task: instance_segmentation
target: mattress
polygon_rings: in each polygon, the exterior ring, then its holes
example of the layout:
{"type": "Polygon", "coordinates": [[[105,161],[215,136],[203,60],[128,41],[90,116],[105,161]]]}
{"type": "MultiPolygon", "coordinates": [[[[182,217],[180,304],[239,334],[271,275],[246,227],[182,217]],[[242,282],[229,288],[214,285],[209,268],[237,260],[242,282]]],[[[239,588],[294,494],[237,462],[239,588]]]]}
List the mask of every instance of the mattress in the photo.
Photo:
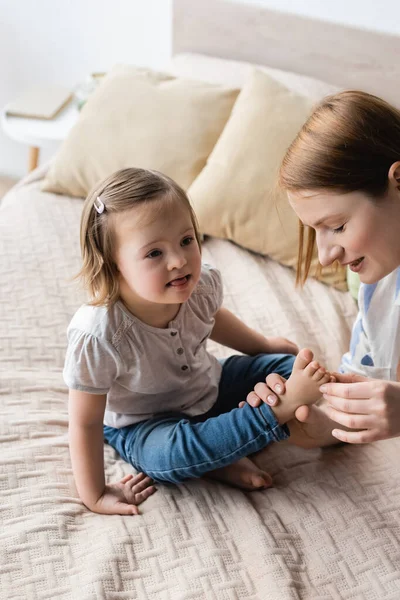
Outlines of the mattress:
{"type": "MultiPolygon", "coordinates": [[[[107,516],[90,513],[80,501],[74,484],[68,449],[67,390],[62,378],[67,324],[85,297],[72,278],[79,268],[79,222],[82,200],[40,192],[40,169],[6,195],[0,207],[0,341],[0,597],[9,600],[44,599],[135,599],[280,600],[383,599],[400,597],[400,504],[399,439],[360,446],[340,446],[329,449],[306,450],[278,443],[258,454],[255,460],[272,474],[275,487],[263,492],[244,492],[214,481],[196,480],[179,485],[159,485],[157,493],[143,504],[141,516],[107,516]]],[[[334,369],[347,345],[357,309],[351,296],[311,280],[302,291],[295,289],[293,271],[227,242],[211,238],[204,243],[203,258],[223,271],[226,306],[250,325],[268,335],[282,335],[312,349],[319,360],[334,369]]],[[[105,446],[106,478],[114,481],[132,470],[109,446],[105,446]]],[[[212,343],[209,349],[219,357],[230,355],[230,351],[212,343]]]]}

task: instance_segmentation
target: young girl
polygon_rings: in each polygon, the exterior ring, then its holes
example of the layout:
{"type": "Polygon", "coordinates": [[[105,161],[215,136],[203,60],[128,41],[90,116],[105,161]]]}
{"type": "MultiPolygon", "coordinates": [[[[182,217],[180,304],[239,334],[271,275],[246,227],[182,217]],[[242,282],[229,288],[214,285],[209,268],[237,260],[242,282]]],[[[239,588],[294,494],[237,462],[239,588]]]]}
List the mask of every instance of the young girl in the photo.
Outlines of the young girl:
{"type": "MultiPolygon", "coordinates": [[[[359,294],[359,314],[354,325],[349,352],[344,355],[339,374],[335,374],[337,381],[323,386],[325,400],[324,413],[316,407],[301,407],[295,415],[305,423],[303,429],[318,446],[341,442],[364,443],[400,435],[400,221],[400,111],[378,97],[359,91],[346,91],[326,98],[318,105],[288,150],[280,169],[280,184],[288,193],[290,203],[309,234],[305,253],[302,248],[302,234],[298,265],[298,279],[302,283],[308,275],[313,246],[316,240],[321,265],[328,265],[337,260],[359,275],[361,283],[359,294]]],[[[280,386],[279,394],[284,390],[284,382],[279,376],[269,375],[266,385],[261,382],[247,400],[254,406],[272,396],[269,387],[280,386]]]]}
{"type": "Polygon", "coordinates": [[[248,327],[222,306],[222,282],[218,270],[201,263],[200,240],[194,215],[185,192],[170,179],[158,172],[132,168],[119,171],[100,183],[89,195],[84,205],[81,224],[82,276],[90,295],[90,302],[77,311],[68,329],[68,345],[63,378],[69,387],[70,449],[74,476],[81,499],[91,511],[109,514],[136,514],[137,505],[155,491],[152,480],[178,483],[186,479],[208,475],[249,490],[268,487],[271,483],[269,475],[259,469],[246,457],[271,443],[288,437],[286,423],[299,405],[314,402],[319,396],[318,387],[330,377],[312,358],[312,352],[303,349],[294,359],[298,347],[284,338],[266,338],[248,327]],[[268,406],[235,408],[256,383],[273,370],[288,378],[286,400],[273,412],[268,406]],[[103,438],[140,473],[135,477],[129,475],[114,484],[105,485],[103,450],[103,438]],[[243,353],[220,362],[206,351],[208,337],[243,353]]]}

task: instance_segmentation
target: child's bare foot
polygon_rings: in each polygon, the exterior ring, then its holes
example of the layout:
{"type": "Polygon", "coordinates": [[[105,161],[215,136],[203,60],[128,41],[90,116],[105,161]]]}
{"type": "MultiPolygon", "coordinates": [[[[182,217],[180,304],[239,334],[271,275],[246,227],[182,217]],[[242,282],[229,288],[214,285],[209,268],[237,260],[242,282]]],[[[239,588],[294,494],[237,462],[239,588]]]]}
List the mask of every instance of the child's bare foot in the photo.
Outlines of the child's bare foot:
{"type": "Polygon", "coordinates": [[[272,408],[280,424],[285,423],[294,417],[295,410],[303,405],[314,404],[321,396],[319,388],[322,384],[330,381],[330,373],[320,366],[318,362],[313,360],[313,353],[307,349],[302,349],[296,357],[291,374],[285,385],[286,391],[283,402],[272,408]]]}
{"type": "Polygon", "coordinates": [[[268,473],[260,469],[248,458],[242,458],[237,462],[222,468],[211,471],[206,476],[229,484],[244,490],[251,491],[266,489],[272,485],[272,478],[268,473]]]}
{"type": "Polygon", "coordinates": [[[331,433],[337,424],[329,418],[327,414],[318,406],[302,406],[296,410],[295,418],[287,423],[290,431],[290,437],[287,442],[307,449],[312,448],[324,447],[338,444],[340,442],[331,433]]]}

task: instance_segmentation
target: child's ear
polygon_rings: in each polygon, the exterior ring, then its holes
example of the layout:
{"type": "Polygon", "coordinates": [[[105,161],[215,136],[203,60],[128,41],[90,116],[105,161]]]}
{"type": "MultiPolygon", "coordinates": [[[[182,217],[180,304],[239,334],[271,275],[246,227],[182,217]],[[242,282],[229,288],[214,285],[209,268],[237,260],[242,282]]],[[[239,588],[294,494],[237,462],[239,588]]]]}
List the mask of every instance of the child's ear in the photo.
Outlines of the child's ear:
{"type": "Polygon", "coordinates": [[[389,181],[393,184],[400,190],[400,161],[397,161],[391,165],[388,175],[389,181]]]}

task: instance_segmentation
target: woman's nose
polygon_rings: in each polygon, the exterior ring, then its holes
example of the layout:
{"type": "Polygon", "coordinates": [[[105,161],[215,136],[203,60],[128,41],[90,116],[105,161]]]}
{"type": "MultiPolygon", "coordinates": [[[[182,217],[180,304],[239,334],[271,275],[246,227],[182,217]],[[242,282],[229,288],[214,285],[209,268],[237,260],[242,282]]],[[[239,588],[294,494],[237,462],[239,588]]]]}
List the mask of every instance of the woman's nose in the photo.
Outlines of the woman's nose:
{"type": "Polygon", "coordinates": [[[332,244],[322,239],[317,237],[318,256],[320,264],[323,266],[327,266],[331,265],[334,261],[339,259],[343,251],[341,246],[337,244],[332,244]]]}

